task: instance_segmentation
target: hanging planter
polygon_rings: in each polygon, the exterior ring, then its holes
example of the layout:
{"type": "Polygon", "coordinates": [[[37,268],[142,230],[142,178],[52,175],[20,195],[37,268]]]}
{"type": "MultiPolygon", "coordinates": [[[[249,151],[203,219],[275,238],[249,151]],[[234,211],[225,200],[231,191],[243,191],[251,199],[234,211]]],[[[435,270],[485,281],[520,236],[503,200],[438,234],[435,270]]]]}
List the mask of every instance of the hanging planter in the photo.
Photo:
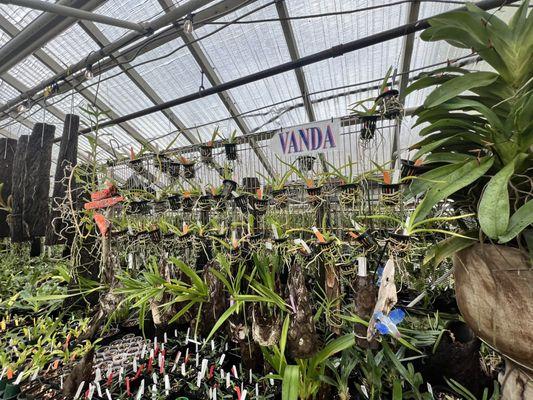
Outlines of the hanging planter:
{"type": "Polygon", "coordinates": [[[268,208],[269,202],[270,204],[270,199],[267,197],[259,199],[258,197],[254,196],[250,196],[249,198],[249,202],[253,212],[256,215],[264,215],[266,212],[268,208]]]}
{"type": "Polygon", "coordinates": [[[165,173],[166,173],[175,178],[179,177],[180,175],[181,164],[178,162],[165,158],[164,158],[162,159],[161,160],[161,170],[165,173]]]}
{"type": "Polygon", "coordinates": [[[350,183],[346,184],[338,185],[339,193],[338,197],[340,205],[341,204],[344,206],[354,206],[357,201],[359,197],[359,185],[356,183],[350,183]]]}
{"type": "Polygon", "coordinates": [[[244,177],[242,180],[242,186],[244,191],[248,193],[255,193],[257,189],[261,188],[260,187],[260,183],[258,178],[256,177],[244,177]]]}
{"type": "Polygon", "coordinates": [[[182,164],[183,168],[183,177],[186,179],[192,179],[194,178],[196,174],[194,173],[196,172],[195,167],[195,163],[191,162],[189,162],[185,164],[182,164]]]}
{"type": "Polygon", "coordinates": [[[422,164],[421,160],[414,161],[405,159],[401,159],[401,177],[404,178],[411,176],[418,176],[432,169],[429,165],[422,164]]]}
{"type": "Polygon", "coordinates": [[[370,115],[368,116],[362,116],[360,117],[361,125],[361,129],[360,133],[361,139],[366,140],[370,140],[374,138],[375,134],[378,117],[374,115],[370,115]]]}
{"type": "Polygon", "coordinates": [[[248,197],[250,196],[246,194],[242,194],[234,198],[235,203],[237,206],[242,211],[240,212],[246,213],[250,210],[248,208],[249,202],[248,197]]]}
{"type": "Polygon", "coordinates": [[[237,144],[235,143],[226,143],[225,145],[224,143],[225,155],[227,160],[232,161],[237,160],[237,144]]]}
{"type": "Polygon", "coordinates": [[[213,156],[212,154],[213,150],[213,146],[209,145],[201,145],[200,148],[200,153],[201,161],[205,163],[211,163],[212,161],[213,156]]]}
{"type": "Polygon", "coordinates": [[[162,235],[159,227],[148,232],[149,235],[152,242],[157,243],[161,241],[162,237],[162,235]]]}
{"type": "Polygon", "coordinates": [[[403,108],[399,100],[399,91],[394,89],[383,91],[375,100],[376,105],[377,103],[378,111],[384,118],[391,119],[398,117],[401,113],[403,108]]]}
{"type": "Polygon", "coordinates": [[[148,214],[149,212],[149,204],[147,200],[142,200],[138,201],[134,201],[129,203],[129,207],[127,209],[127,213],[133,215],[144,214],[148,214]]]}
{"type": "Polygon", "coordinates": [[[212,204],[212,199],[210,195],[203,195],[199,197],[198,202],[198,208],[202,211],[210,211],[212,204]]]}
{"type": "Polygon", "coordinates": [[[238,183],[230,179],[224,179],[223,182],[222,194],[221,194],[224,198],[228,198],[231,194],[231,193],[237,189],[237,188],[238,183]]]}
{"type": "Polygon", "coordinates": [[[272,195],[274,203],[277,208],[284,208],[288,205],[288,200],[287,189],[285,188],[281,189],[280,189],[272,191],[272,195]]]}
{"type": "Polygon", "coordinates": [[[382,200],[385,205],[392,206],[397,205],[399,200],[400,194],[400,190],[401,184],[388,184],[382,183],[380,185],[382,194],[381,197],[382,200]]]}
{"type": "Polygon", "coordinates": [[[180,209],[181,205],[181,196],[178,194],[176,194],[171,196],[167,199],[170,210],[174,211],[178,211],[180,209]]]}
{"type": "Polygon", "coordinates": [[[308,171],[306,172],[312,171],[314,165],[315,159],[316,161],[315,157],[309,156],[301,156],[297,158],[298,168],[301,171],[308,171]]]}
{"type": "Polygon", "coordinates": [[[182,200],[182,208],[184,212],[188,212],[192,211],[197,199],[195,197],[189,196],[184,196],[182,200]]]}
{"type": "Polygon", "coordinates": [[[158,200],[160,201],[156,201],[150,202],[152,209],[153,214],[159,214],[164,212],[168,209],[167,200],[158,200]]]}
{"type": "Polygon", "coordinates": [[[129,165],[134,171],[139,173],[143,171],[143,160],[141,159],[134,159],[129,161],[129,165]]]}

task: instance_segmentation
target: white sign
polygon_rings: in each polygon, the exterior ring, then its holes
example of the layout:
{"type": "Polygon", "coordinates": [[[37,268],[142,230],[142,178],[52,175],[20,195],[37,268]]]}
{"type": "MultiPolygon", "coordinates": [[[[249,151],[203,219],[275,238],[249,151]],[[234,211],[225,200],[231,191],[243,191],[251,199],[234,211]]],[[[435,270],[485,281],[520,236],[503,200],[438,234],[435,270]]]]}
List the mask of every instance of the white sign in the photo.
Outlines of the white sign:
{"type": "Polygon", "coordinates": [[[322,153],[338,149],[341,142],[341,131],[340,118],[304,124],[284,129],[276,133],[271,140],[271,147],[272,151],[280,156],[298,156],[317,153],[322,153]]]}

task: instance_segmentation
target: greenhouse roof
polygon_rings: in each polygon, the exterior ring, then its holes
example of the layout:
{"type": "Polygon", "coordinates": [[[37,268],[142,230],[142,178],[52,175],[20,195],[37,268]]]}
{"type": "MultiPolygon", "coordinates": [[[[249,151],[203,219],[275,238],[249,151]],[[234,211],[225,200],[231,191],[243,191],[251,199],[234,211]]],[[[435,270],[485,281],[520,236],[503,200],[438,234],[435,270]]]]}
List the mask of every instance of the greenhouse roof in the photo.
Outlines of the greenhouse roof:
{"type": "MultiPolygon", "coordinates": [[[[65,0],[57,3],[136,24],[141,30],[181,9],[186,13],[149,33],[41,11],[12,4],[0,4],[0,135],[14,138],[29,133],[35,123],[44,121],[56,125],[56,137],[60,136],[65,113],[81,114],[86,126],[90,125],[87,114],[80,109],[92,104],[104,113],[102,120],[111,120],[265,70],[292,61],[459,7],[464,3],[450,0],[412,1],[372,0],[227,0],[223,1],[175,0],[65,0]],[[106,57],[99,56],[101,50],[118,41],[124,41],[137,32],[137,36],[106,57]],[[76,67],[85,63],[84,70],[76,71],[76,67]],[[88,80],[87,67],[94,76],[88,80]],[[89,64],[96,57],[101,57],[97,63],[89,64]],[[43,89],[45,82],[55,82],[43,89]]],[[[395,84],[401,88],[406,85],[409,78],[456,60],[465,61],[474,68],[473,55],[442,43],[422,42],[419,32],[382,41],[342,55],[309,64],[104,128],[99,133],[98,143],[104,151],[98,154],[102,160],[146,146],[152,151],[207,141],[217,126],[225,136],[235,129],[241,135],[348,115],[350,104],[376,94],[375,88],[391,66],[395,84]]],[[[404,104],[407,111],[421,104],[425,91],[408,95],[404,104]]],[[[409,117],[400,123],[402,146],[409,142],[411,131],[409,117]]],[[[80,155],[90,150],[90,141],[85,136],[80,142],[80,155]]],[[[504,13],[507,6],[492,12],[504,13]]]]}

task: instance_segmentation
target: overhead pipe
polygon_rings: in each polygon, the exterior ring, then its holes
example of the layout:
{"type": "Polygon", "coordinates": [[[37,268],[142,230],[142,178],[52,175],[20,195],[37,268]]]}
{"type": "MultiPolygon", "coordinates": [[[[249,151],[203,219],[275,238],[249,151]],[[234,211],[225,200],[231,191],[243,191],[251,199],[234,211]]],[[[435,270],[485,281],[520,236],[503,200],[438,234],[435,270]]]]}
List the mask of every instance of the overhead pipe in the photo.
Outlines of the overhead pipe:
{"type": "MultiPolygon", "coordinates": [[[[60,33],[72,25],[76,22],[76,18],[67,18],[57,15],[48,13],[44,13],[38,17],[27,26],[17,35],[0,48],[0,76],[9,70],[18,63],[38,49],[42,47],[60,33]]],[[[60,0],[60,4],[91,11],[103,4],[107,0],[60,0]]],[[[20,95],[18,99],[17,103],[28,99],[20,95]]]]}
{"type": "MultiPolygon", "coordinates": [[[[429,27],[429,18],[425,18],[412,23],[407,24],[360,39],[355,40],[347,43],[338,45],[326,50],[255,73],[230,81],[157,105],[114,119],[100,123],[98,128],[103,128],[144,116],[169,108],[183,104],[238,87],[276,75],[335,57],[367,47],[423,30],[429,27]]],[[[484,0],[474,4],[478,7],[484,10],[488,10],[508,4],[514,3],[521,0],[484,0]]],[[[94,128],[90,127],[80,131],[80,134],[85,134],[91,132],[94,128]]],[[[466,10],[466,7],[461,7],[432,17],[436,17],[452,11],[466,10]]]]}
{"type": "MultiPolygon", "coordinates": [[[[28,91],[18,96],[0,107],[0,112],[4,112],[23,101],[26,101],[39,92],[52,85],[92,65],[97,63],[103,59],[110,56],[119,49],[134,42],[145,35],[150,34],[168,25],[202,7],[214,1],[215,0],[189,0],[188,2],[177,7],[166,14],[146,24],[146,33],[131,32],[114,42],[89,55],[81,61],[56,74],[52,77],[42,82],[28,91]]],[[[13,57],[13,49],[20,52],[22,48],[32,43],[25,43],[25,30],[24,30],[0,49],[0,60],[9,60],[9,57],[13,57]]],[[[0,75],[14,64],[8,61],[0,65],[0,75]]],[[[86,0],[76,0],[84,4],[86,0]]]]}
{"type": "Polygon", "coordinates": [[[38,10],[68,17],[71,17],[82,20],[87,20],[118,27],[131,30],[139,31],[144,33],[147,30],[143,24],[131,22],[110,17],[100,14],[94,13],[80,9],[59,4],[36,0],[0,0],[0,3],[6,4],[10,4],[38,10]]]}

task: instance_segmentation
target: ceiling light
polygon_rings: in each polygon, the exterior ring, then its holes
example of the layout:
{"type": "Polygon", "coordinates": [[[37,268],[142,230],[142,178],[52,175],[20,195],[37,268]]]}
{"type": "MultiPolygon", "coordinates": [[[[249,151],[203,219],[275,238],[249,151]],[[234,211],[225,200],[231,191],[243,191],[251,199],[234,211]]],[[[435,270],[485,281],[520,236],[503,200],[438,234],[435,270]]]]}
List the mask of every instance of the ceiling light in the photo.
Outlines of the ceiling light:
{"type": "Polygon", "coordinates": [[[187,34],[192,34],[194,29],[193,24],[193,19],[191,14],[184,22],[183,27],[184,32],[187,34]]]}
{"type": "Polygon", "coordinates": [[[84,75],[87,80],[91,80],[94,76],[91,65],[88,65],[85,70],[84,75]]]}
{"type": "Polygon", "coordinates": [[[16,110],[18,114],[21,114],[29,110],[29,101],[26,100],[18,105],[16,110]]]}

